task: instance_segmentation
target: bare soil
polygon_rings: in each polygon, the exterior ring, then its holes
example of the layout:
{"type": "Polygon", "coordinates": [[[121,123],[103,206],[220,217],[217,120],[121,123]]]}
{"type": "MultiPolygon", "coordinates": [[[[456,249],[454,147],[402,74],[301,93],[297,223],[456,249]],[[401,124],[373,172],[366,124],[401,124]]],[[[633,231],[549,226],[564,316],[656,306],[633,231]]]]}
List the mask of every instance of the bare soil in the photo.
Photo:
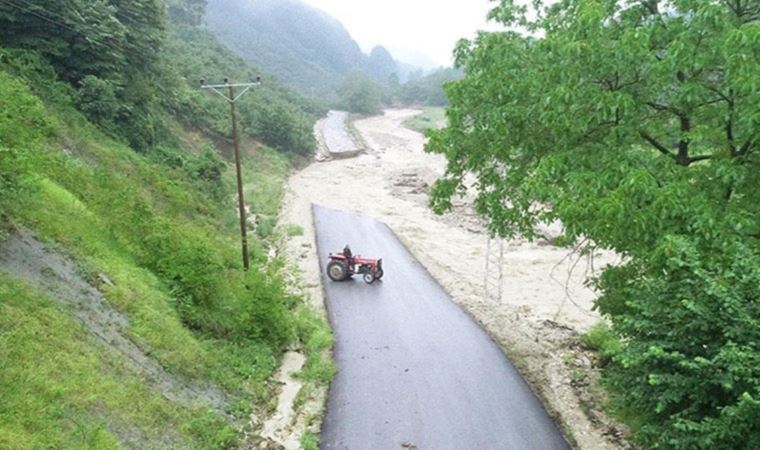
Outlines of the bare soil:
{"type": "MultiPolygon", "coordinates": [[[[602,319],[591,309],[597,294],[585,284],[602,266],[618,262],[615,255],[599,253],[582,260],[567,249],[553,246],[547,241],[531,243],[520,240],[505,242],[503,296],[499,302],[484,298],[484,270],[487,240],[481,219],[472,211],[469,198],[457,199],[453,213],[436,216],[427,206],[430,187],[445,169],[444,158],[423,152],[425,140],[421,134],[403,127],[404,120],[420,112],[416,110],[387,110],[384,115],[360,120],[354,124],[368,147],[368,152],[355,158],[315,163],[296,173],[289,180],[281,222],[302,225],[305,234],[289,239],[284,248],[299,270],[301,282],[315,309],[323,310],[324,302],[320,279],[320,264],[315,251],[311,207],[312,203],[367,215],[387,223],[416,257],[448,291],[455,300],[499,342],[563,429],[571,442],[579,449],[626,449],[624,430],[603,414],[598,405],[603,400],[594,363],[594,356],[580,345],[578,335],[602,319]]],[[[558,234],[557,224],[546,227],[546,235],[558,234]]],[[[350,242],[352,249],[361,254],[362,242],[350,242]]]]}

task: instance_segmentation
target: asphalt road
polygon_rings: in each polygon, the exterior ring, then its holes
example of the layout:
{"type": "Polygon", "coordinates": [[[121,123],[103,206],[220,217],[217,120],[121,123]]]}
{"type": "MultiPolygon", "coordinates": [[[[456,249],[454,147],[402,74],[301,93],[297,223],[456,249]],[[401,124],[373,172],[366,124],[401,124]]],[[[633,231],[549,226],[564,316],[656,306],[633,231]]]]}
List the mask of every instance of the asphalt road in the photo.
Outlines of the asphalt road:
{"type": "Polygon", "coordinates": [[[329,318],[336,337],[335,354],[338,372],[331,386],[321,438],[321,449],[402,449],[404,444],[410,444],[421,450],[468,449],[548,450],[569,448],[547,413],[502,351],[480,327],[453,302],[445,291],[413,257],[386,225],[364,217],[316,206],[313,211],[320,259],[323,269],[329,252],[339,251],[349,243],[355,255],[383,258],[385,277],[369,286],[358,277],[346,282],[331,282],[323,273],[329,318]]]}
{"type": "Polygon", "coordinates": [[[323,125],[322,132],[324,137],[325,143],[331,154],[339,157],[344,154],[347,155],[354,155],[359,149],[353,139],[349,134],[347,129],[348,113],[343,111],[329,111],[328,115],[323,125]]]}

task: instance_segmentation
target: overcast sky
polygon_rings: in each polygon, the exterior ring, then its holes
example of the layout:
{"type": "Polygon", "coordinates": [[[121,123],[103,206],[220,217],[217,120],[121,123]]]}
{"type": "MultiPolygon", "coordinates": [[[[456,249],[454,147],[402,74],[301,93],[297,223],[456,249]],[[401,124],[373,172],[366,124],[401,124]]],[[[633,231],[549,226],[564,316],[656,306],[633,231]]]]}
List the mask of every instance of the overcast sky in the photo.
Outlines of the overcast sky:
{"type": "MultiPolygon", "coordinates": [[[[303,0],[309,4],[327,12],[341,21],[362,48],[366,52],[376,45],[382,45],[391,50],[398,59],[405,60],[411,59],[405,52],[419,52],[425,55],[437,65],[452,65],[451,53],[456,43],[462,37],[473,38],[477,30],[487,28],[486,14],[495,4],[488,0],[303,0]]],[[[496,25],[490,24],[488,28],[493,29],[496,25]]]]}

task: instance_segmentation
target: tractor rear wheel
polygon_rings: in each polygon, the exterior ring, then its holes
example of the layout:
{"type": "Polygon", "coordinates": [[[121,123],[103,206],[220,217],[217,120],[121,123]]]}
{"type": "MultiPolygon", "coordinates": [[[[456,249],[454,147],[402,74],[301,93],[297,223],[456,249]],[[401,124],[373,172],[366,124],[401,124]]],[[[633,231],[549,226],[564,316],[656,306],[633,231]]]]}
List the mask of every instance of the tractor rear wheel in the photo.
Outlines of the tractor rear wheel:
{"type": "Polygon", "coordinates": [[[372,284],[375,280],[376,279],[375,275],[371,272],[365,272],[363,275],[363,280],[368,284],[372,284]]]}
{"type": "Polygon", "coordinates": [[[327,266],[327,274],[329,278],[333,281],[345,281],[349,276],[349,270],[348,266],[345,262],[341,261],[330,261],[327,266]]]}

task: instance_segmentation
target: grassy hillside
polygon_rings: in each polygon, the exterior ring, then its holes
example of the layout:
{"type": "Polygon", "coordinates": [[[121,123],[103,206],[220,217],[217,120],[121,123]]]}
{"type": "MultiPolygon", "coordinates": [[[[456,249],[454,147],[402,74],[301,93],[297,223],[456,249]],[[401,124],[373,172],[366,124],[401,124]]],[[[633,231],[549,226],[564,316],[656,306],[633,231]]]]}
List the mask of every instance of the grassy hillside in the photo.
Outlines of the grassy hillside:
{"type": "MultiPolygon", "coordinates": [[[[66,71],[37,40],[22,40],[0,31],[0,215],[0,242],[19,235],[38,243],[51,258],[61,258],[76,268],[69,279],[61,277],[43,255],[40,274],[15,273],[0,265],[0,439],[0,448],[234,448],[252,410],[262,413],[271,408],[272,388],[267,383],[285,346],[302,345],[310,356],[302,376],[308,380],[328,380],[333,368],[321,355],[332,344],[328,329],[296,297],[288,293],[279,273],[283,263],[266,259],[266,248],[275,241],[272,228],[279,207],[282,185],[294,157],[309,150],[295,137],[319,109],[276,83],[256,94],[266,106],[241,107],[242,125],[267,143],[273,138],[259,135],[254,125],[265,122],[267,114],[296,118],[295,126],[280,133],[277,149],[263,144],[246,146],[246,170],[252,210],[268,221],[270,230],[253,233],[251,247],[252,269],[245,274],[241,269],[231,167],[218,153],[225,147],[225,102],[198,94],[189,76],[198,67],[218,67],[232,77],[254,72],[188,23],[169,27],[151,72],[134,72],[135,79],[106,71],[99,77],[70,81],[66,71]],[[111,316],[125,321],[122,327],[81,316],[88,305],[64,302],[64,293],[83,283],[96,288],[111,316]],[[218,398],[200,395],[192,400],[173,391],[219,392],[218,398]],[[143,102],[128,94],[139,88],[149,92],[143,102]],[[179,42],[178,33],[195,34],[195,41],[179,42]],[[119,333],[104,340],[101,325],[119,333]],[[31,274],[50,282],[34,283],[31,274]],[[115,344],[124,341],[129,351],[115,344]]],[[[20,11],[0,8],[0,20],[20,11]]],[[[81,304],[91,298],[81,292],[81,304]]]]}

